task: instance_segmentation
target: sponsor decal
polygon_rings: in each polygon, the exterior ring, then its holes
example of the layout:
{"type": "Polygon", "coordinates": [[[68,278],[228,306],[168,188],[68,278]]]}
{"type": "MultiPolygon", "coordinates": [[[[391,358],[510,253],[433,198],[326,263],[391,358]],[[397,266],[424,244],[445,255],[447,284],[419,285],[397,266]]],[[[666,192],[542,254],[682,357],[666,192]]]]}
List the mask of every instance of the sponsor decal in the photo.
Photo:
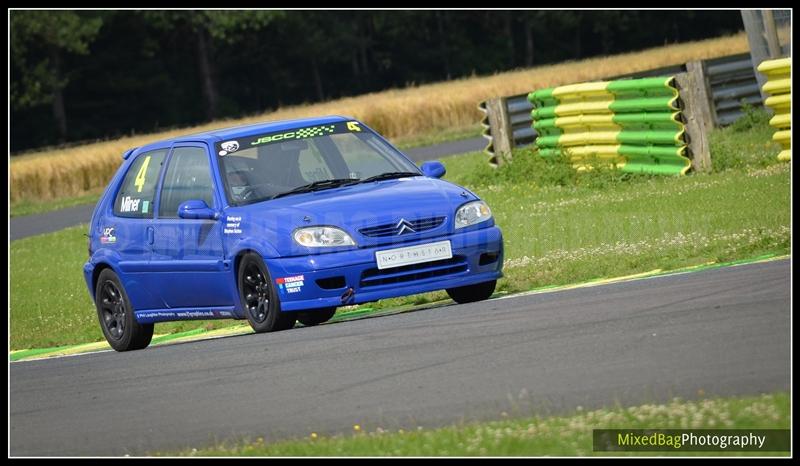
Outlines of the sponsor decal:
{"type": "Polygon", "coordinates": [[[115,235],[115,227],[104,227],[103,230],[101,237],[100,235],[100,240],[102,244],[108,244],[115,243],[117,239],[115,235]]]}
{"type": "Polygon", "coordinates": [[[193,319],[216,318],[230,318],[234,315],[229,311],[205,310],[184,310],[180,311],[153,311],[137,312],[136,314],[137,318],[154,319],[154,318],[163,319],[169,318],[174,319],[193,319]]]}
{"type": "Polygon", "coordinates": [[[358,121],[346,121],[325,125],[321,125],[295,129],[288,131],[264,134],[248,137],[242,137],[235,140],[218,143],[215,146],[219,156],[223,156],[248,148],[265,144],[294,140],[299,140],[333,134],[363,132],[365,131],[358,121]]]}
{"type": "Polygon", "coordinates": [[[140,203],[141,203],[141,199],[133,198],[129,196],[125,196],[121,201],[120,210],[122,212],[138,212],[140,203]]]}
{"type": "Polygon", "coordinates": [[[303,128],[297,130],[265,136],[261,137],[250,143],[253,146],[273,142],[284,140],[302,139],[319,136],[326,134],[332,134],[336,128],[333,124],[313,127],[303,128]]]}
{"type": "Polygon", "coordinates": [[[223,230],[223,234],[242,234],[241,226],[241,222],[242,220],[241,216],[227,216],[225,226],[223,230]]]}
{"type": "Polygon", "coordinates": [[[140,168],[134,181],[134,184],[137,188],[137,192],[141,192],[146,182],[147,171],[151,157],[149,154],[144,160],[140,168]]]}
{"type": "Polygon", "coordinates": [[[219,153],[220,156],[224,156],[230,153],[236,152],[240,147],[239,142],[234,140],[232,141],[222,142],[220,145],[221,149],[219,153]]]}
{"type": "Polygon", "coordinates": [[[283,293],[296,293],[301,291],[304,284],[304,275],[297,275],[295,276],[285,277],[276,279],[276,282],[278,285],[279,290],[283,293]]]}
{"type": "Polygon", "coordinates": [[[230,141],[221,143],[221,147],[225,150],[230,153],[237,151],[239,149],[239,145],[238,141],[233,140],[235,141],[230,141]]]}

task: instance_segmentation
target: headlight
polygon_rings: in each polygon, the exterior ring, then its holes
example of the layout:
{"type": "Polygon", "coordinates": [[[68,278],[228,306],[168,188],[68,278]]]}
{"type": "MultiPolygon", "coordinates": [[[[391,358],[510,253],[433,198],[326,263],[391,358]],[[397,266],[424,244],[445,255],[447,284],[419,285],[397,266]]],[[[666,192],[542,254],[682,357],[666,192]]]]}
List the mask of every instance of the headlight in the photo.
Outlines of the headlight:
{"type": "Polygon", "coordinates": [[[349,235],[341,229],[333,227],[309,227],[297,229],[293,235],[295,241],[302,246],[309,247],[325,247],[348,246],[353,246],[356,244],[349,235]]]}
{"type": "Polygon", "coordinates": [[[476,224],[490,219],[492,216],[491,212],[487,204],[482,201],[473,201],[462,206],[457,210],[455,218],[455,228],[461,228],[476,224]]]}

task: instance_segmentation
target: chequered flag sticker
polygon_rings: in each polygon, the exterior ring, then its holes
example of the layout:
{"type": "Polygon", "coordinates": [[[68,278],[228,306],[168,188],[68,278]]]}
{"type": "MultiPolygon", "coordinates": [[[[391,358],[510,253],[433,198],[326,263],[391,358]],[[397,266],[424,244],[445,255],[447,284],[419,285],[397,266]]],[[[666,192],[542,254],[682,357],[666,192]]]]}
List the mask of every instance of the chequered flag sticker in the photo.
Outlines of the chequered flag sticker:
{"type": "Polygon", "coordinates": [[[296,131],[296,137],[299,139],[318,136],[333,133],[335,128],[332,124],[327,126],[322,126],[306,128],[303,128],[296,131]]]}

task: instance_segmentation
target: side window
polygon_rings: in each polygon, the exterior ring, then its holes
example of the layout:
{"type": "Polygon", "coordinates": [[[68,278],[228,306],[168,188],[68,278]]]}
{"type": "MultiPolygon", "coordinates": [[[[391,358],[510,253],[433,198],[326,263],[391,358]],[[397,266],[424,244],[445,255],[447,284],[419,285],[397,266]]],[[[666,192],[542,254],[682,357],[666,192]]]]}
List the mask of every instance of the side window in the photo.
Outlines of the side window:
{"type": "Polygon", "coordinates": [[[211,177],[211,171],[207,154],[205,149],[198,147],[177,147],[174,151],[167,167],[159,202],[159,217],[172,218],[178,218],[177,212],[180,204],[188,200],[204,200],[210,207],[214,207],[213,183],[211,177]]]}
{"type": "Polygon", "coordinates": [[[121,217],[142,218],[153,218],[153,204],[161,166],[167,153],[166,149],[139,154],[130,166],[123,181],[114,203],[114,214],[121,217]]]}

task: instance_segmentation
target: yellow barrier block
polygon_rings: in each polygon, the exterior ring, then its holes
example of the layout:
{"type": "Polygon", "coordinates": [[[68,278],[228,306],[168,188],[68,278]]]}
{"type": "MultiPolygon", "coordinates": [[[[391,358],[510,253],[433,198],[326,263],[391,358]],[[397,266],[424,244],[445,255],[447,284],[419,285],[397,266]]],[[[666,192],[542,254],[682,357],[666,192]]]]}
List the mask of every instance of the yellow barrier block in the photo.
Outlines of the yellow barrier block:
{"type": "Polygon", "coordinates": [[[612,96],[607,90],[609,82],[591,82],[587,83],[583,83],[568,85],[557,87],[553,90],[553,96],[561,100],[573,98],[581,98],[585,96],[606,95],[612,96]]]}
{"type": "Polygon", "coordinates": [[[561,135],[558,141],[559,145],[567,147],[573,146],[594,145],[609,145],[619,143],[617,138],[620,131],[607,131],[603,132],[587,131],[587,132],[564,134],[561,135]]]}
{"type": "Polygon", "coordinates": [[[764,84],[763,88],[764,92],[771,94],[781,94],[790,92],[791,83],[791,79],[787,77],[787,78],[775,80],[770,80],[764,84]]]}
{"type": "Polygon", "coordinates": [[[613,103],[613,98],[609,98],[608,100],[590,101],[565,104],[560,104],[555,107],[555,113],[557,117],[566,116],[570,116],[584,114],[613,114],[609,108],[610,104],[613,103]]]}
{"type": "Polygon", "coordinates": [[[791,161],[791,57],[781,59],[764,61],[756,69],[767,77],[767,81],[761,89],[771,96],[765,99],[765,105],[773,109],[775,114],[770,120],[769,124],[779,130],[773,136],[773,141],[780,143],[784,149],[778,156],[778,160],[785,161],[791,161]]]}
{"type": "Polygon", "coordinates": [[[791,113],[778,113],[770,119],[770,125],[776,128],[790,128],[791,122],[791,113]]]}
{"type": "Polygon", "coordinates": [[[768,97],[765,101],[765,105],[772,108],[776,109],[783,108],[790,108],[791,104],[791,93],[786,93],[768,97]]]}
{"type": "Polygon", "coordinates": [[[622,128],[617,124],[613,122],[613,114],[581,114],[581,115],[562,117],[556,117],[555,122],[556,126],[562,129],[564,134],[580,133],[589,131],[612,132],[619,132],[622,128]]]}
{"type": "Polygon", "coordinates": [[[791,66],[791,58],[790,57],[782,59],[768,60],[763,62],[757,67],[758,71],[766,75],[787,74],[790,72],[791,66]]]}
{"type": "Polygon", "coordinates": [[[612,145],[587,145],[569,148],[565,150],[569,156],[573,157],[573,160],[577,158],[593,157],[612,158],[617,158],[621,157],[618,152],[620,147],[619,143],[612,145]]]}
{"type": "Polygon", "coordinates": [[[777,142],[783,145],[784,148],[788,149],[790,145],[791,137],[791,129],[784,130],[778,131],[773,135],[773,141],[777,142]]]}
{"type": "Polygon", "coordinates": [[[557,117],[555,120],[555,125],[559,128],[566,129],[571,127],[594,126],[613,126],[618,127],[619,125],[615,124],[613,120],[614,115],[610,113],[608,114],[579,115],[566,117],[557,117]]]}

